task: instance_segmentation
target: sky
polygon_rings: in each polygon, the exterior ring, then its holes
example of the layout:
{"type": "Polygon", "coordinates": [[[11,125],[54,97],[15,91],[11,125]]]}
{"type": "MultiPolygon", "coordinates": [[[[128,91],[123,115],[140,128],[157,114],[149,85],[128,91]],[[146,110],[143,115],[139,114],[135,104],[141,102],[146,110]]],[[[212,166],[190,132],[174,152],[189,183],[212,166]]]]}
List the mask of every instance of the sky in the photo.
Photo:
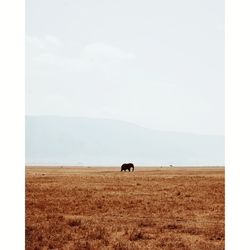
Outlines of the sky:
{"type": "Polygon", "coordinates": [[[149,128],[168,131],[186,132],[206,134],[224,135],[224,0],[174,0],[159,0],[155,1],[143,0],[84,1],[78,0],[34,0],[26,2],[26,115],[82,116],[87,117],[106,118],[131,122],[149,128]]]}

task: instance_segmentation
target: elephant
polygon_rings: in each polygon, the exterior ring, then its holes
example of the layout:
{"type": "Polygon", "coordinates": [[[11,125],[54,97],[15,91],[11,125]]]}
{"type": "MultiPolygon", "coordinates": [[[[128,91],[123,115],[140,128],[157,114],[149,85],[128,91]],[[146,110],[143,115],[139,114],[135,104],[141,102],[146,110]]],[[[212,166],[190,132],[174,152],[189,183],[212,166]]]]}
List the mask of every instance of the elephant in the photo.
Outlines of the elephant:
{"type": "Polygon", "coordinates": [[[122,163],[121,170],[122,171],[130,170],[128,171],[130,172],[132,168],[132,171],[134,171],[134,164],[132,163],[124,163],[123,165],[122,163]]]}

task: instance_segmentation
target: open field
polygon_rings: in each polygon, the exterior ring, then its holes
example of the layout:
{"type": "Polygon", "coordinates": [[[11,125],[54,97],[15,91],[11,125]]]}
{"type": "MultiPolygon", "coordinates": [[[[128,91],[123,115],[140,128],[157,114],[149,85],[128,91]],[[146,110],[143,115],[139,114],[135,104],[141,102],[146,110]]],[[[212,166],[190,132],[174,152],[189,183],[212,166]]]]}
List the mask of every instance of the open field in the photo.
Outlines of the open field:
{"type": "Polygon", "coordinates": [[[136,249],[167,249],[180,250],[193,249],[197,250],[204,249],[210,250],[224,249],[224,168],[170,168],[166,167],[160,168],[135,168],[135,172],[120,172],[118,168],[101,168],[59,167],[55,168],[43,167],[26,167],[26,249],[113,249],[117,250],[136,249]]]}

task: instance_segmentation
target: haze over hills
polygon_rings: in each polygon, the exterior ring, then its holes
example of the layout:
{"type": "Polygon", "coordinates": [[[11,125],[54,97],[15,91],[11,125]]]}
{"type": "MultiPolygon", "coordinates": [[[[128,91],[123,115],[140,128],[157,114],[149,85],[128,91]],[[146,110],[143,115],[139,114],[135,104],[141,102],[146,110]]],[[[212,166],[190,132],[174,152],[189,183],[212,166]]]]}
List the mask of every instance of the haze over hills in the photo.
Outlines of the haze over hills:
{"type": "Polygon", "coordinates": [[[105,119],[101,119],[77,117],[35,116],[26,116],[26,164],[57,164],[66,165],[70,164],[75,165],[119,165],[124,162],[132,162],[138,165],[162,166],[171,164],[176,165],[224,165],[224,137],[213,135],[201,135],[188,133],[170,132],[166,132],[149,129],[127,122],[105,119]]]}

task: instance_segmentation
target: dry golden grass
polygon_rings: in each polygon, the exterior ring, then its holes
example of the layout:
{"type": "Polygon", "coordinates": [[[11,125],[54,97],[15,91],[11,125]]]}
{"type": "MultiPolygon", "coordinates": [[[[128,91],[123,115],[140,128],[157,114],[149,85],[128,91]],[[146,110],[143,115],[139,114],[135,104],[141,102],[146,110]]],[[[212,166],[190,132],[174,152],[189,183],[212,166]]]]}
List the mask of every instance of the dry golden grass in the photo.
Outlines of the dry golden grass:
{"type": "Polygon", "coordinates": [[[113,249],[117,250],[136,249],[169,249],[180,250],[193,249],[197,250],[204,249],[224,249],[224,168],[136,168],[134,172],[119,172],[119,168],[36,168],[26,167],[26,249],[113,249]]]}

